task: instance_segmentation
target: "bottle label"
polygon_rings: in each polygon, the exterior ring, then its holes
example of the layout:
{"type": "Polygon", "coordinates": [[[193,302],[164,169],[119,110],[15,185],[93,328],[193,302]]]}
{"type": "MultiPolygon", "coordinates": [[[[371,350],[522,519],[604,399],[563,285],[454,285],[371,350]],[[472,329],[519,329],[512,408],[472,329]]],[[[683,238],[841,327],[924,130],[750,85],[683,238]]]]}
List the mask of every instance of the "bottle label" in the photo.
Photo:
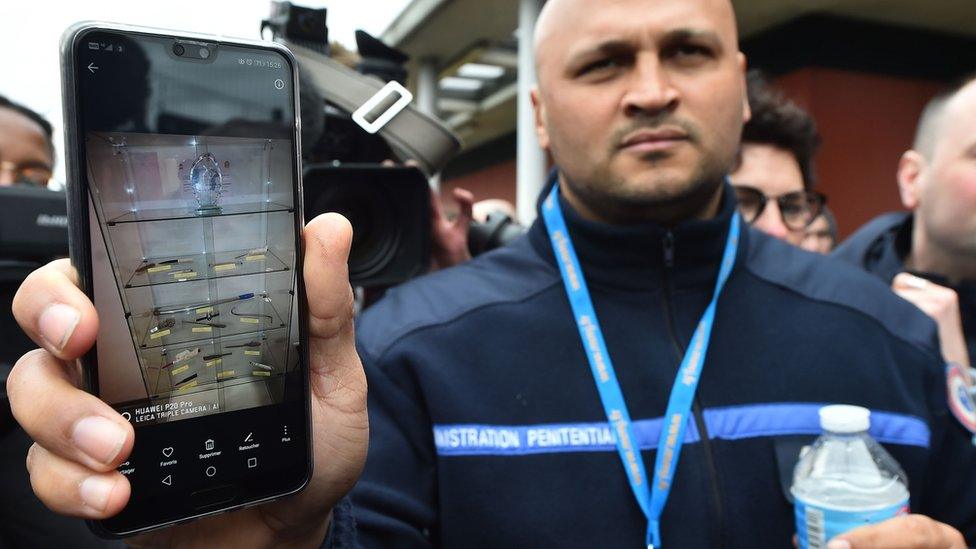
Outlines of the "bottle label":
{"type": "Polygon", "coordinates": [[[795,513],[797,529],[798,544],[800,549],[824,549],[829,541],[836,536],[861,526],[877,523],[892,518],[909,513],[908,499],[894,505],[878,509],[863,511],[843,511],[806,503],[799,499],[795,500],[795,513]]]}

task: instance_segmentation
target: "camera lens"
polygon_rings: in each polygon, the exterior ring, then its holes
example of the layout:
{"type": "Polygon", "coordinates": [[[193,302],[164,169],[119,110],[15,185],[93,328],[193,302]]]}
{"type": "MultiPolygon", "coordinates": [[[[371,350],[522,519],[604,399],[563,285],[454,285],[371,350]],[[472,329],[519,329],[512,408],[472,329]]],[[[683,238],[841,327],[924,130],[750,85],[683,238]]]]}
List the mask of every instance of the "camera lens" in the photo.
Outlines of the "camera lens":
{"type": "Polygon", "coordinates": [[[174,54],[178,56],[182,56],[185,52],[185,49],[183,45],[177,43],[173,45],[172,50],[174,54]]]}
{"type": "Polygon", "coordinates": [[[211,53],[209,49],[205,47],[201,47],[199,50],[198,54],[201,59],[206,59],[210,56],[210,52],[211,53]]]}

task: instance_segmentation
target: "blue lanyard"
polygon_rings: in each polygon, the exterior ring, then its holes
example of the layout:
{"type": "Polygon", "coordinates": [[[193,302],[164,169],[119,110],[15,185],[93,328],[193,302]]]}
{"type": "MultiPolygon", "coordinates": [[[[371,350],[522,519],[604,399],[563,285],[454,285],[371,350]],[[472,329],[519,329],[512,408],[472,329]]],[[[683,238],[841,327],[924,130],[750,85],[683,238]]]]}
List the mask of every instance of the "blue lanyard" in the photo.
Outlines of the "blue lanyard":
{"type": "Polygon", "coordinates": [[[543,203],[543,217],[580,335],[606,415],[614,433],[617,448],[634,495],[648,522],[646,541],[649,548],[661,548],[660,518],[668,498],[685,436],[685,430],[709,344],[718,299],[734,265],[739,241],[740,221],[738,214],[732,216],[718,277],[711,300],[699,321],[679,369],[670,394],[656,455],[653,480],[649,484],[624,398],[613,367],[581,268],[559,204],[557,183],[543,203]]]}

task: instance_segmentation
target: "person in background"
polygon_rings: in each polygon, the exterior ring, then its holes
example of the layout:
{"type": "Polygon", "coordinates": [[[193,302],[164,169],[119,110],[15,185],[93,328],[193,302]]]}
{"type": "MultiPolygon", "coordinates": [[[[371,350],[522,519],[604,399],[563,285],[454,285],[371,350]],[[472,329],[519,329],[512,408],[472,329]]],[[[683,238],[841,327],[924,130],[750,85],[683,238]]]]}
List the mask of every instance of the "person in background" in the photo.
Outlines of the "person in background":
{"type": "Polygon", "coordinates": [[[839,246],[834,255],[882,278],[897,294],[916,305],[937,322],[943,356],[947,362],[959,364],[967,370],[976,351],[976,72],[935,96],[925,107],[918,123],[912,148],[903,154],[898,165],[897,178],[902,203],[908,212],[885,214],[869,222],[839,246]]]}
{"type": "Polygon", "coordinates": [[[444,211],[443,200],[437,192],[431,191],[431,228],[432,242],[430,271],[442,270],[472,259],[468,246],[468,230],[473,215],[474,195],[468,190],[461,188],[454,188],[451,194],[457,206],[457,212],[453,215],[449,215],[444,211]]]}
{"type": "Polygon", "coordinates": [[[50,123],[31,109],[13,102],[0,95],[0,186],[7,186],[17,184],[27,184],[46,188],[52,176],[54,160],[54,150],[52,138],[52,127],[50,123]]]}
{"type": "Polygon", "coordinates": [[[752,116],[743,129],[741,146],[729,178],[737,195],[740,212],[746,221],[764,232],[795,245],[800,245],[804,237],[806,227],[820,214],[825,200],[823,195],[814,191],[815,177],[813,157],[821,141],[814,122],[810,115],[769,86],[760,72],[753,70],[748,73],[747,82],[748,98],[752,116]]]}
{"type": "MultiPolygon", "coordinates": [[[[23,456],[33,441],[12,419],[5,387],[7,376],[15,364],[0,361],[0,463],[0,477],[3,487],[0,491],[0,547],[122,547],[121,542],[108,542],[95,537],[81,520],[58,515],[45,508],[32,491],[29,476],[25,470],[23,456]]],[[[32,110],[0,95],[0,186],[23,185],[46,187],[51,179],[55,155],[50,122],[32,110]]],[[[0,290],[0,301],[8,305],[0,316],[0,338],[3,342],[5,354],[15,357],[31,348],[31,343],[20,330],[12,316],[9,308],[13,292],[4,286],[0,290]]]]}
{"type": "Polygon", "coordinates": [[[822,212],[806,227],[800,247],[809,251],[826,255],[830,253],[834,248],[836,244],[838,231],[835,217],[828,207],[824,205],[822,212]]]}
{"type": "Polygon", "coordinates": [[[480,223],[486,222],[491,214],[499,212],[514,220],[517,219],[516,207],[510,202],[504,199],[496,198],[491,198],[476,202],[473,206],[473,214],[472,212],[473,221],[480,223]]]}

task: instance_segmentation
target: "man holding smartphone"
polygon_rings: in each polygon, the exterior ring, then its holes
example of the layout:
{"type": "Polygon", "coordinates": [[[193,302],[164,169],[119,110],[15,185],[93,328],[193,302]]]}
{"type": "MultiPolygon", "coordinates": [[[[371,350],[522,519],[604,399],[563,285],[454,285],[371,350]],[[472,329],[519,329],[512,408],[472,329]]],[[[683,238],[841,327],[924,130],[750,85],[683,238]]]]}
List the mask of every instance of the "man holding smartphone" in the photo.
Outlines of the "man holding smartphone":
{"type": "MultiPolygon", "coordinates": [[[[969,466],[976,453],[961,428],[946,418],[933,326],[866,276],[825,263],[751,230],[735,236],[735,204],[723,177],[731,165],[747,111],[744,87],[745,59],[738,51],[734,14],[729,0],[550,0],[540,17],[537,35],[538,90],[533,94],[541,144],[553,153],[558,169],[538,221],[526,238],[491,254],[395,290],[366,314],[359,328],[359,354],[353,336],[351,291],[345,281],[351,228],[334,214],[316,218],[305,228],[305,273],[310,311],[315,475],[307,490],[291,499],[150,534],[139,544],[319,545],[332,524],[329,542],[338,547],[356,540],[348,505],[336,506],[366,469],[351,498],[361,544],[373,546],[506,545],[636,546],[661,537],[668,546],[788,546],[792,532],[792,508],[782,495],[775,459],[781,448],[794,459],[800,448],[767,433],[745,437],[733,421],[711,439],[716,419],[744,411],[768,427],[792,414],[762,415],[772,396],[792,402],[838,400],[888,410],[890,424],[931,435],[908,439],[894,432],[896,452],[913,481],[913,505],[972,533],[975,516],[965,482],[947,478],[944,469],[969,466]],[[691,405],[695,432],[664,443],[686,447],[666,512],[648,517],[632,498],[628,480],[655,457],[645,440],[662,414],[684,345],[710,351],[696,363],[703,387],[691,405]],[[609,352],[595,355],[596,380],[612,380],[611,357],[639,429],[638,452],[618,446],[627,422],[621,411],[605,414],[586,361],[601,321],[609,352]],[[590,282],[597,314],[574,320],[566,295],[590,282]],[[703,310],[715,311],[711,344],[697,347],[694,323],[703,310]],[[570,245],[581,251],[582,266],[561,277],[557,258],[571,257],[570,245]],[[883,312],[905,313],[902,326],[882,319],[883,312]],[[714,287],[724,300],[706,309],[714,287]],[[366,376],[371,379],[369,421],[366,412],[366,376]],[[810,327],[835,325],[837,331],[815,332],[810,327]],[[800,278],[802,291],[781,282],[800,278]]],[[[37,494],[56,511],[96,518],[118,513],[129,497],[128,483],[114,471],[134,442],[130,426],[103,402],[79,390],[74,360],[92,345],[98,320],[91,303],[75,287],[72,269],[62,261],[39,270],[24,285],[13,308],[22,326],[43,349],[26,355],[14,370],[10,390],[16,416],[37,442],[27,460],[37,494]]],[[[830,547],[965,547],[957,529],[919,514],[849,533],[830,547]]],[[[646,469],[669,488],[671,471],[646,469]]]]}

